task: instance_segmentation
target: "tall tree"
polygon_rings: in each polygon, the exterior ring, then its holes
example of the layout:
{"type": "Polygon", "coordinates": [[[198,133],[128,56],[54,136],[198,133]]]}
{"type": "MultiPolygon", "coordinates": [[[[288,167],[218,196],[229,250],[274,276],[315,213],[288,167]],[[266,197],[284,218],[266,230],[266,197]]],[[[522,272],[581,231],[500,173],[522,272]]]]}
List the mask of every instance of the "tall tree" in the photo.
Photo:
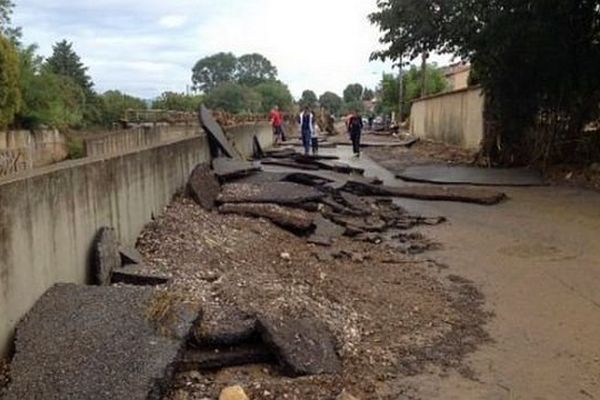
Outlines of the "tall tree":
{"type": "Polygon", "coordinates": [[[301,99],[300,97],[299,103],[301,107],[309,107],[312,109],[316,108],[318,100],[316,95],[314,91],[310,90],[305,90],[302,94],[301,99]]]}
{"type": "MultiPolygon", "coordinates": [[[[426,96],[442,92],[448,88],[448,84],[441,70],[433,64],[427,64],[425,69],[427,77],[425,81],[427,86],[423,89],[422,69],[415,66],[411,66],[410,70],[403,72],[403,116],[409,115],[412,101],[420,97],[424,92],[426,96]]],[[[399,109],[399,80],[397,75],[389,74],[384,74],[378,89],[380,100],[378,104],[378,112],[386,114],[390,114],[399,109]]]]}
{"type": "Polygon", "coordinates": [[[222,52],[214,55],[203,58],[196,63],[192,70],[192,80],[195,89],[205,93],[209,92],[221,84],[234,82],[236,78],[237,58],[231,53],[226,53],[222,52]]]}
{"type": "Polygon", "coordinates": [[[372,89],[366,88],[365,88],[363,93],[362,100],[366,101],[370,101],[374,99],[375,97],[375,93],[372,89]]]}
{"type": "Polygon", "coordinates": [[[203,99],[203,97],[199,95],[187,95],[183,93],[167,92],[163,92],[152,104],[152,108],[155,109],[166,110],[181,111],[194,112],[198,110],[203,99]]]}
{"type": "Polygon", "coordinates": [[[101,96],[103,104],[102,122],[104,126],[109,126],[123,118],[126,111],[131,109],[138,110],[145,110],[147,106],[146,102],[141,99],[121,92],[117,90],[112,90],[104,92],[101,96]]]}
{"type": "Polygon", "coordinates": [[[362,100],[363,92],[363,87],[361,84],[355,83],[356,84],[351,84],[347,86],[343,93],[343,97],[345,102],[348,103],[357,102],[362,100]]]}
{"type": "Polygon", "coordinates": [[[21,107],[20,72],[18,54],[12,43],[0,34],[0,128],[5,127],[13,122],[16,114],[21,107]]]}
{"type": "Polygon", "coordinates": [[[11,41],[14,45],[20,45],[20,40],[22,36],[21,28],[12,26],[12,16],[14,4],[11,0],[0,0],[0,34],[3,35],[11,41]]]}
{"type": "Polygon", "coordinates": [[[320,96],[319,101],[320,106],[328,110],[331,114],[335,115],[339,114],[341,110],[343,105],[343,101],[341,97],[336,94],[332,92],[325,92],[320,96]]]}
{"type": "Polygon", "coordinates": [[[272,107],[277,106],[283,110],[290,110],[293,103],[293,98],[287,86],[279,81],[268,81],[263,83],[262,83],[253,88],[261,97],[261,104],[262,102],[261,112],[265,113],[269,111],[272,107]]]}
{"type": "Polygon", "coordinates": [[[381,42],[388,48],[373,54],[374,58],[398,60],[417,57],[421,53],[440,52],[453,53],[471,62],[486,94],[487,139],[490,147],[482,150],[495,162],[508,163],[554,157],[561,159],[572,157],[584,124],[597,114],[600,101],[600,26],[600,7],[596,0],[494,0],[382,0],[377,2],[378,10],[370,15],[371,21],[379,26],[382,32],[381,42]]]}
{"type": "Polygon", "coordinates": [[[262,105],[260,95],[250,88],[234,83],[230,82],[221,84],[212,90],[206,95],[205,102],[207,106],[213,109],[234,113],[256,113],[260,111],[262,105]]]}
{"type": "Polygon", "coordinates": [[[49,72],[69,78],[83,89],[87,95],[92,93],[93,83],[91,78],[87,73],[88,69],[82,62],[78,54],[73,49],[73,45],[65,39],[53,45],[53,55],[46,60],[45,66],[49,72]]]}
{"type": "Polygon", "coordinates": [[[237,82],[242,85],[250,86],[254,86],[277,78],[277,70],[267,58],[262,55],[257,53],[242,55],[237,61],[236,74],[237,82]]]}

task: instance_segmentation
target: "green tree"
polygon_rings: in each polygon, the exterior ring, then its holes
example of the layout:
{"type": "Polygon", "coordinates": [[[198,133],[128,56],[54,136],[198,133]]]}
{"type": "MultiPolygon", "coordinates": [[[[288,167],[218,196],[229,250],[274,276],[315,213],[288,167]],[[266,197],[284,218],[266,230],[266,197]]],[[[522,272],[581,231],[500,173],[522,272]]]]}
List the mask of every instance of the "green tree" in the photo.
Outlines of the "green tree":
{"type": "Polygon", "coordinates": [[[381,40],[388,48],[373,54],[374,58],[398,60],[416,58],[419,54],[432,52],[453,53],[472,63],[486,95],[487,141],[491,146],[482,150],[494,161],[504,163],[542,159],[572,157],[584,124],[597,113],[600,100],[600,41],[599,37],[600,11],[597,0],[499,0],[495,1],[473,0],[388,0],[378,2],[378,10],[370,16],[372,22],[378,25],[382,32],[381,40]]]}
{"type": "Polygon", "coordinates": [[[66,40],[62,40],[53,46],[53,54],[46,60],[45,67],[49,72],[69,78],[83,89],[87,95],[92,93],[93,83],[91,78],[87,73],[88,68],[84,66],[78,54],[73,49],[73,44],[66,40]]]}
{"type": "Polygon", "coordinates": [[[277,78],[277,70],[267,58],[262,55],[257,53],[242,55],[237,61],[236,70],[236,79],[239,84],[247,86],[255,86],[264,82],[274,80],[277,78]]]}
{"type": "Polygon", "coordinates": [[[366,88],[365,89],[363,93],[362,100],[366,101],[370,101],[374,99],[375,97],[375,93],[372,89],[366,88]]]}
{"type": "Polygon", "coordinates": [[[195,89],[199,90],[205,93],[209,92],[221,84],[226,83],[234,82],[236,78],[237,62],[237,58],[231,53],[226,53],[222,52],[199,60],[192,69],[192,80],[195,89]]]}
{"type": "Polygon", "coordinates": [[[102,122],[104,126],[109,126],[113,123],[118,121],[124,117],[125,111],[132,109],[133,110],[143,110],[147,109],[147,105],[145,101],[141,99],[121,92],[117,90],[110,90],[102,94],[101,97],[103,105],[102,122]]]}
{"type": "MultiPolygon", "coordinates": [[[[383,78],[378,89],[380,100],[377,111],[380,113],[389,114],[393,112],[397,112],[399,107],[399,80],[397,75],[389,74],[384,74],[383,78]]],[[[423,80],[421,68],[412,65],[409,70],[403,72],[403,118],[410,114],[411,105],[414,100],[421,97],[423,80]]],[[[435,64],[430,64],[426,66],[426,86],[425,91],[426,95],[431,95],[440,93],[444,91],[448,88],[448,84],[441,70],[435,64]]]]}
{"type": "Polygon", "coordinates": [[[43,67],[43,59],[36,54],[37,47],[33,45],[21,50],[20,55],[20,69],[21,73],[20,85],[23,96],[23,106],[18,116],[18,124],[26,128],[36,128],[42,125],[57,128],[76,127],[81,125],[83,121],[83,115],[86,102],[84,90],[69,77],[55,74],[43,67]]]}
{"type": "Polygon", "coordinates": [[[11,0],[0,0],[0,35],[4,36],[11,41],[14,45],[19,46],[22,35],[21,29],[18,27],[13,27],[11,17],[13,12],[14,4],[11,0]]]}
{"type": "Polygon", "coordinates": [[[208,93],[205,98],[205,102],[208,107],[215,110],[219,110],[237,114],[242,113],[255,113],[260,112],[262,105],[260,95],[252,89],[238,84],[229,82],[231,83],[224,83],[216,87],[208,93]]]}
{"type": "Polygon", "coordinates": [[[361,84],[355,83],[357,84],[351,84],[347,86],[343,93],[344,102],[348,103],[360,101],[362,100],[363,92],[363,87],[361,84]]]}
{"type": "Polygon", "coordinates": [[[45,70],[32,76],[24,96],[25,107],[21,118],[24,126],[28,128],[35,128],[42,125],[55,128],[63,128],[76,127],[82,125],[85,102],[85,94],[82,88],[68,77],[54,74],[45,70]]]}
{"type": "Polygon", "coordinates": [[[268,112],[273,107],[277,105],[280,109],[290,111],[293,103],[293,98],[287,86],[281,82],[277,81],[269,81],[260,84],[253,88],[261,97],[261,102],[262,106],[260,111],[264,113],[268,112]]]}
{"type": "Polygon", "coordinates": [[[203,100],[203,96],[199,95],[188,95],[183,93],[167,92],[163,92],[152,104],[152,108],[155,109],[175,111],[196,112],[199,108],[203,100]]]}
{"type": "Polygon", "coordinates": [[[299,105],[304,108],[304,107],[308,107],[312,109],[316,108],[318,100],[316,95],[314,91],[310,90],[305,90],[302,94],[302,95],[299,101],[299,105]]]}
{"type": "Polygon", "coordinates": [[[320,106],[328,110],[331,114],[335,115],[339,115],[343,105],[343,101],[341,97],[336,94],[332,92],[325,92],[320,96],[319,101],[320,106]]]}
{"type": "Polygon", "coordinates": [[[13,44],[4,36],[0,35],[0,128],[4,128],[13,122],[16,114],[21,108],[20,73],[19,62],[19,56],[13,44]]]}

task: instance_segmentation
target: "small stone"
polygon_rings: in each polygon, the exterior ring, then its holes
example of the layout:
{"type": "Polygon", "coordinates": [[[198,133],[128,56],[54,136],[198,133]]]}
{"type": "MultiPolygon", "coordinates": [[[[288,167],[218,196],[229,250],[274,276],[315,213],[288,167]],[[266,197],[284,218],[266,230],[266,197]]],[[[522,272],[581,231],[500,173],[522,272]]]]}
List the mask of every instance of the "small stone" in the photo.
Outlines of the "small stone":
{"type": "Polygon", "coordinates": [[[289,253],[285,252],[284,252],[280,254],[281,259],[282,259],[286,261],[291,261],[291,255],[289,253]]]}
{"type": "Polygon", "coordinates": [[[337,400],[358,400],[357,398],[351,395],[344,390],[336,399],[337,400]]]}
{"type": "Polygon", "coordinates": [[[178,390],[173,396],[173,400],[187,400],[191,397],[189,397],[189,393],[183,390],[178,390]]]}
{"type": "Polygon", "coordinates": [[[219,397],[219,400],[250,400],[241,386],[234,386],[230,387],[224,388],[219,397]]]}

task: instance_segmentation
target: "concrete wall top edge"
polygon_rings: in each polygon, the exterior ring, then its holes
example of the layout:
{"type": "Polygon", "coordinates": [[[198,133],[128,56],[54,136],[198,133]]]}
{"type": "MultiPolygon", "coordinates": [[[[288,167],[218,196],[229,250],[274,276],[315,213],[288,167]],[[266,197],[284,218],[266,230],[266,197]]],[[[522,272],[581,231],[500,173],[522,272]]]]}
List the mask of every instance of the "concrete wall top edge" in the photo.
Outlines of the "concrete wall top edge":
{"type": "Polygon", "coordinates": [[[178,142],[194,141],[202,139],[200,135],[197,135],[188,137],[176,139],[158,144],[139,148],[126,152],[118,154],[102,155],[94,157],[90,157],[74,160],[69,160],[61,162],[48,166],[29,170],[2,178],[0,178],[0,186],[18,181],[24,180],[53,173],[64,170],[78,167],[99,162],[103,162],[114,159],[122,158],[142,151],[169,146],[178,142]]]}

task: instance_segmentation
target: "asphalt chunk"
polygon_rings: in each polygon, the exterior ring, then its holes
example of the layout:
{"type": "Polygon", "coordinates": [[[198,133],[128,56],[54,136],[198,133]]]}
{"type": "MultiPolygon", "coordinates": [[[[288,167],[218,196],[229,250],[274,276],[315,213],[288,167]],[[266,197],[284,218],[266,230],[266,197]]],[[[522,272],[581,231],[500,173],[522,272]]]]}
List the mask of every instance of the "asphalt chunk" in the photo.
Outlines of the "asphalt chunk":
{"type": "Polygon", "coordinates": [[[335,350],[335,341],[333,336],[326,326],[318,320],[309,318],[291,319],[261,316],[259,320],[258,328],[262,339],[275,355],[284,374],[294,377],[328,374],[336,374],[341,372],[341,362],[335,350]]]}
{"type": "Polygon", "coordinates": [[[197,165],[193,171],[188,181],[188,192],[190,196],[194,201],[205,209],[210,210],[214,208],[215,206],[216,199],[220,190],[220,185],[213,171],[212,171],[207,163],[197,165]]]}
{"type": "Polygon", "coordinates": [[[171,313],[155,290],[149,288],[80,286],[72,284],[58,284],[45,293],[18,325],[16,336],[16,351],[11,367],[12,382],[9,387],[5,399],[10,400],[35,399],[59,400],[160,399],[172,378],[175,362],[185,343],[185,339],[177,336],[190,330],[193,320],[198,318],[198,312],[182,313],[178,311],[171,313]],[[168,321],[176,322],[179,332],[172,330],[174,325],[168,324],[166,332],[179,334],[163,336],[163,323],[168,321]],[[155,319],[149,317],[161,316],[155,319]]]}
{"type": "Polygon", "coordinates": [[[325,194],[311,187],[289,182],[277,182],[273,183],[257,184],[233,183],[224,185],[221,192],[217,200],[221,203],[272,203],[282,205],[300,204],[306,202],[315,201],[323,198],[325,194]]]}

